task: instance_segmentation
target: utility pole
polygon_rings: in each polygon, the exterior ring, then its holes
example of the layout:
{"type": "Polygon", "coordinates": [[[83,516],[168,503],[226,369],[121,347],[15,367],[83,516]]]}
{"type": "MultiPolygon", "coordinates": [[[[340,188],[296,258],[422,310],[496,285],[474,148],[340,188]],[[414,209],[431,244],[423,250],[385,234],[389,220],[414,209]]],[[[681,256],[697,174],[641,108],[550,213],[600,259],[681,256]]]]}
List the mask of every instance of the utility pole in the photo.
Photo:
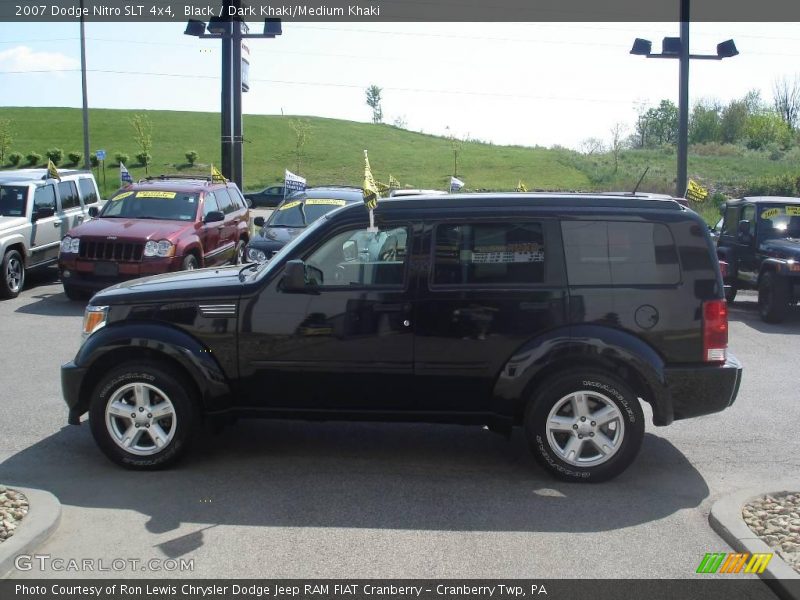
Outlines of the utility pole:
{"type": "Polygon", "coordinates": [[[87,84],[86,54],[85,49],[85,23],[83,7],[84,0],[80,0],[80,7],[81,11],[80,22],[80,42],[81,64],[82,88],[82,104],[83,128],[84,169],[91,170],[90,152],[89,129],[88,101],[87,84]]]}
{"type": "Polygon", "coordinates": [[[690,55],[689,40],[690,0],[680,0],[680,46],[679,69],[679,117],[677,163],[676,197],[682,198],[686,192],[688,180],[688,141],[689,89],[689,71],[690,55]]]}

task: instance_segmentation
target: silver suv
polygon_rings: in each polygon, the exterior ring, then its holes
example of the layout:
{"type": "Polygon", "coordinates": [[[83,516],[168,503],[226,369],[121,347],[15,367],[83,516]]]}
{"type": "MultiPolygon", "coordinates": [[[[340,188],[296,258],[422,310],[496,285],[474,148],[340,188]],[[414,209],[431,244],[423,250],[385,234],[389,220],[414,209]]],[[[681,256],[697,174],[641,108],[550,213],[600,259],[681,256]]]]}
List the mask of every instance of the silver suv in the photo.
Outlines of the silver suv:
{"type": "Polygon", "coordinates": [[[47,169],[24,169],[0,172],[0,298],[12,298],[17,296],[24,286],[26,271],[57,263],[61,239],[69,229],[78,225],[87,218],[90,206],[97,206],[100,198],[95,179],[91,173],[72,170],[60,171],[60,179],[48,179],[47,169]]]}

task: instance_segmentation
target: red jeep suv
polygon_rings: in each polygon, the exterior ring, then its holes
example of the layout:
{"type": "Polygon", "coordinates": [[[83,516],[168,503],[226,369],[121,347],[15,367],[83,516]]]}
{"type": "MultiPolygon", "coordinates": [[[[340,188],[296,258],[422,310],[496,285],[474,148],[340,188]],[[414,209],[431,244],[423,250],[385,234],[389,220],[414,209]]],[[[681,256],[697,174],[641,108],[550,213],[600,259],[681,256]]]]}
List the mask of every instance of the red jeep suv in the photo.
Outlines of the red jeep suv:
{"type": "Polygon", "coordinates": [[[249,214],[246,202],[236,184],[193,177],[160,176],[148,178],[120,189],[108,200],[100,211],[91,211],[89,215],[96,217],[68,231],[61,243],[58,265],[65,293],[72,300],[121,281],[160,273],[242,262],[249,235],[249,214]]]}

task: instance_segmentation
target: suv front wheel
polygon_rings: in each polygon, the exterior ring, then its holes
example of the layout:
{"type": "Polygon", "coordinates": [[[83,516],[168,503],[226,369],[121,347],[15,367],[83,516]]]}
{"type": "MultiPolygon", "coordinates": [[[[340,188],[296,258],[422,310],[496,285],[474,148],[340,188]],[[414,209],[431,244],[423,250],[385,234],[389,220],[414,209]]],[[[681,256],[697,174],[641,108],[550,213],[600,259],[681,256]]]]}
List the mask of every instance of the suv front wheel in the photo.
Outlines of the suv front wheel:
{"type": "Polygon", "coordinates": [[[789,289],[787,280],[773,272],[767,272],[762,277],[758,289],[758,303],[759,313],[763,321],[770,323],[780,323],[786,318],[789,308],[789,289]]]}
{"type": "Polygon", "coordinates": [[[111,370],[99,383],[95,389],[89,411],[91,431],[101,450],[115,463],[132,469],[147,470],[162,468],[177,460],[186,450],[192,438],[199,415],[190,393],[192,386],[181,374],[167,367],[144,361],[131,361],[111,370]]]}
{"type": "Polygon", "coordinates": [[[2,266],[2,271],[0,274],[0,298],[16,298],[23,287],[25,278],[25,269],[23,260],[19,252],[15,250],[9,250],[3,257],[1,262],[2,266]]]}
{"type": "Polygon", "coordinates": [[[528,405],[525,416],[526,436],[537,461],[554,476],[565,481],[582,482],[602,482],[619,475],[630,465],[637,455],[644,436],[644,416],[637,397],[621,380],[596,371],[571,371],[556,376],[545,383],[528,405]]]}

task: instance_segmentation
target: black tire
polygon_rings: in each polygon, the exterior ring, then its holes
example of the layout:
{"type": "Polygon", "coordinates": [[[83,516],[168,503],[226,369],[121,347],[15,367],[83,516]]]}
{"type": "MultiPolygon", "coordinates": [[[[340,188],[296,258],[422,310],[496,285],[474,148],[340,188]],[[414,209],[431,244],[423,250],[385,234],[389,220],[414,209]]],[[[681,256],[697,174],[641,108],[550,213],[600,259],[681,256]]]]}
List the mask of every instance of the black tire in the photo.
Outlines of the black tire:
{"type": "Polygon", "coordinates": [[[198,406],[191,394],[192,386],[183,375],[173,369],[146,361],[131,361],[109,371],[97,385],[92,395],[89,413],[90,427],[95,441],[107,457],[123,467],[140,470],[153,470],[166,467],[180,458],[188,448],[200,422],[198,406]],[[173,416],[160,419],[152,412],[138,410],[134,400],[136,392],[131,386],[138,383],[146,385],[147,404],[139,407],[164,407],[164,401],[169,403],[173,416]],[[118,403],[130,406],[131,415],[138,415],[135,420],[126,416],[113,416],[107,413],[107,406],[118,403]],[[155,441],[156,424],[160,429],[157,435],[165,433],[169,441],[158,451],[155,441]],[[129,431],[133,432],[131,450],[123,449],[121,440],[129,431]]]}
{"type": "Polygon", "coordinates": [[[25,265],[22,257],[17,250],[9,250],[3,257],[0,269],[0,298],[16,298],[24,287],[25,277],[25,265]]]}
{"type": "Polygon", "coordinates": [[[241,265],[246,263],[245,251],[246,241],[240,240],[236,246],[235,253],[232,264],[237,265],[241,265]]]}
{"type": "Polygon", "coordinates": [[[785,278],[771,272],[767,272],[762,277],[758,289],[758,303],[759,313],[763,321],[770,323],[780,323],[786,318],[789,308],[790,295],[789,290],[788,283],[785,278]]]}
{"type": "Polygon", "coordinates": [[[738,291],[738,285],[734,282],[729,285],[729,286],[725,287],[725,298],[728,304],[732,304],[734,301],[738,291]]]}
{"type": "Polygon", "coordinates": [[[524,427],[529,444],[537,462],[553,476],[564,481],[597,483],[612,479],[624,471],[637,456],[644,436],[644,417],[638,398],[627,385],[615,377],[598,371],[581,371],[575,370],[556,375],[544,383],[530,400],[525,414],[524,427]],[[603,426],[590,418],[605,406],[616,408],[617,418],[603,426]],[[584,393],[585,418],[581,419],[568,398],[584,393]],[[565,425],[563,430],[554,432],[547,427],[552,411],[565,425]],[[603,434],[616,446],[603,453],[596,442],[603,434]],[[577,445],[577,452],[573,454],[568,449],[570,442],[577,445]],[[569,423],[574,418],[577,424],[569,423]]]}
{"type": "Polygon", "coordinates": [[[199,263],[197,257],[193,254],[187,254],[184,258],[182,262],[182,270],[194,270],[199,268],[199,263]]]}
{"type": "Polygon", "coordinates": [[[63,287],[65,295],[69,300],[76,301],[85,301],[89,299],[90,293],[78,288],[63,283],[63,287]]]}

